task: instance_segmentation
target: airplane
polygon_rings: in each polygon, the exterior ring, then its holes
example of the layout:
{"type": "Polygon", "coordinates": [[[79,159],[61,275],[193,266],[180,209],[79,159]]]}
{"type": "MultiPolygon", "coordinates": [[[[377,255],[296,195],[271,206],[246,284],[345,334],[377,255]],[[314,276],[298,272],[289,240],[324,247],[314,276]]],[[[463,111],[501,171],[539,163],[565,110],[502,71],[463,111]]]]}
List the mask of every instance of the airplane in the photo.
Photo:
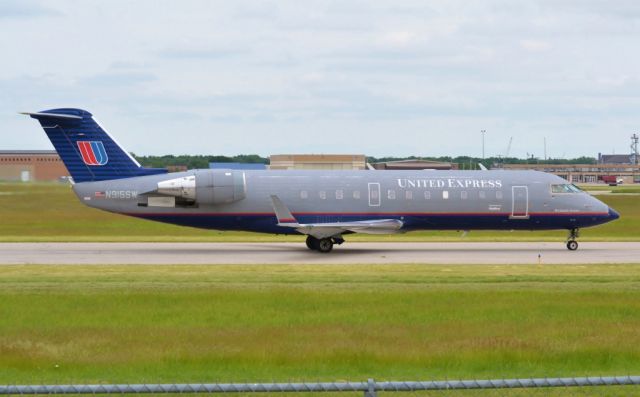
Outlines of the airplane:
{"type": "Polygon", "coordinates": [[[335,171],[315,170],[257,170],[201,169],[170,173],[166,169],[144,168],[112,138],[88,111],[74,107],[22,113],[38,120],[71,175],[75,194],[86,205],[103,210],[149,220],[206,229],[246,231],[279,234],[305,234],[308,249],[324,253],[331,252],[335,244],[343,244],[345,235],[354,233],[377,234],[401,233],[418,230],[569,230],[566,245],[571,252],[578,248],[579,229],[612,221],[620,217],[615,210],[558,176],[536,171],[479,170],[475,171],[394,171],[372,170],[335,171]]]}

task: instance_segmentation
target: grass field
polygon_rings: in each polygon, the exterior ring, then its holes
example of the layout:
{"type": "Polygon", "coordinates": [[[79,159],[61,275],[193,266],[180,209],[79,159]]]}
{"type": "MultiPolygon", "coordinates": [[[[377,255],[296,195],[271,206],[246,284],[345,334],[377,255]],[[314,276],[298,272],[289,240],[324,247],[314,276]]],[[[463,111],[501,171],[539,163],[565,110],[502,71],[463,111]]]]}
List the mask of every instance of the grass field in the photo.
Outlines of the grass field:
{"type": "Polygon", "coordinates": [[[604,184],[598,184],[596,185],[592,184],[587,185],[579,185],[580,188],[587,191],[610,191],[613,193],[640,193],[640,184],[623,184],[615,186],[611,186],[604,184]]]}
{"type": "MultiPolygon", "coordinates": [[[[518,266],[321,265],[207,266],[1,266],[0,271],[0,384],[87,382],[200,382],[318,380],[412,380],[423,379],[640,374],[640,265],[518,266]]],[[[545,391],[501,391],[499,395],[566,395],[569,390],[545,391]]],[[[605,390],[608,395],[631,395],[640,390],[623,387],[605,390]]],[[[571,389],[571,395],[601,395],[604,389],[571,389]]],[[[498,395],[485,392],[433,393],[433,395],[498,395]]]]}
{"type": "MultiPolygon", "coordinates": [[[[0,241],[222,241],[304,241],[300,236],[276,236],[242,232],[227,232],[207,231],[152,222],[104,212],[84,206],[75,196],[68,185],[54,184],[0,184],[0,241]]],[[[409,233],[405,235],[386,235],[374,236],[360,235],[348,236],[348,241],[561,241],[567,236],[564,231],[551,232],[473,232],[463,238],[456,232],[429,231],[409,233]]],[[[598,240],[640,241],[640,195],[612,195],[597,196],[621,213],[621,219],[606,225],[582,230],[582,241],[598,240]]]]}
{"type": "MultiPolygon", "coordinates": [[[[90,382],[207,382],[315,380],[392,380],[640,374],[640,265],[528,266],[476,266],[364,265],[273,266],[0,266],[0,384],[90,382]]],[[[139,220],[92,209],[81,204],[66,184],[0,184],[0,241],[302,241],[302,237],[284,237],[248,233],[204,231],[139,220]]],[[[597,197],[619,211],[623,217],[614,223],[583,231],[582,240],[640,240],[640,195],[611,194],[597,197]]],[[[397,236],[349,236],[350,241],[488,241],[563,240],[564,232],[474,232],[464,239],[452,232],[423,232],[397,236]]],[[[626,395],[640,394],[637,388],[616,388],[418,393],[437,396],[626,395]]]]}

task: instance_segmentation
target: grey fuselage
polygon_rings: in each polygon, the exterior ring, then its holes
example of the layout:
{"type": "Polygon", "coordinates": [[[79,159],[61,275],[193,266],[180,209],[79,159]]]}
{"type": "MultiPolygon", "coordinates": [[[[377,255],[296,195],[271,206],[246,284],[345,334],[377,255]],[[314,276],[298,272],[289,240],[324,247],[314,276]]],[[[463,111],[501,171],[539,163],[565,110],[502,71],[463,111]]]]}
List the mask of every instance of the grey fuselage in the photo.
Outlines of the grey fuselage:
{"type": "Polygon", "coordinates": [[[278,225],[270,197],[275,194],[289,209],[298,222],[310,224],[390,219],[403,221],[400,232],[414,230],[429,230],[522,229],[526,230],[573,229],[605,223],[618,217],[608,206],[585,192],[552,193],[552,185],[567,186],[568,182],[554,175],[533,171],[376,171],[244,170],[214,170],[206,169],[95,182],[76,183],[73,189],[82,202],[92,207],[146,219],[199,228],[290,234],[299,232],[278,225]],[[168,194],[157,186],[167,180],[188,181],[190,177],[196,186],[189,190],[188,182],[184,182],[185,189],[168,194]]]}

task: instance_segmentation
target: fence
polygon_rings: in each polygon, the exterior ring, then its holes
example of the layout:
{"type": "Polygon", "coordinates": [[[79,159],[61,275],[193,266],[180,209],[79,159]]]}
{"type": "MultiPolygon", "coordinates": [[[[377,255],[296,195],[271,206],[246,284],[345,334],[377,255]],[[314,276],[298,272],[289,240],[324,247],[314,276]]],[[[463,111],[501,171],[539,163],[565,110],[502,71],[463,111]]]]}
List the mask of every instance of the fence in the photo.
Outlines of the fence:
{"type": "Polygon", "coordinates": [[[510,379],[438,381],[377,382],[370,378],[367,382],[298,383],[222,383],[200,384],[106,384],[84,385],[8,385],[0,386],[0,395],[80,394],[120,394],[219,393],[247,393],[256,392],[260,393],[301,392],[364,392],[364,397],[375,397],[379,391],[392,392],[408,392],[438,390],[479,389],[536,388],[598,386],[640,385],[640,376],[613,376],[607,377],[536,378],[530,379],[510,379]]]}

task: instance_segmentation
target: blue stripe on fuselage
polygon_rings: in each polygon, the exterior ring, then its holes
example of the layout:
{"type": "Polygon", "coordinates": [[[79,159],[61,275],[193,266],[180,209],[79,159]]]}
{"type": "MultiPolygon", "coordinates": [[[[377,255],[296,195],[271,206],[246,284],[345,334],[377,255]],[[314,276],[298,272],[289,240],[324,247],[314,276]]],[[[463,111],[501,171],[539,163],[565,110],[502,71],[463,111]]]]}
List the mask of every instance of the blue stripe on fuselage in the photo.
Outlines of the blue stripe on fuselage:
{"type": "MultiPolygon", "coordinates": [[[[513,219],[507,214],[418,214],[404,215],[382,214],[339,214],[317,214],[309,215],[293,214],[300,224],[313,223],[346,222],[380,219],[398,219],[404,223],[402,230],[410,231],[415,230],[543,230],[579,228],[598,225],[610,220],[608,214],[555,214],[531,215],[526,219],[513,219]]],[[[204,229],[225,230],[239,230],[265,233],[286,234],[296,234],[295,229],[277,226],[278,221],[275,214],[159,214],[130,213],[128,215],[156,221],[204,229]]]]}

